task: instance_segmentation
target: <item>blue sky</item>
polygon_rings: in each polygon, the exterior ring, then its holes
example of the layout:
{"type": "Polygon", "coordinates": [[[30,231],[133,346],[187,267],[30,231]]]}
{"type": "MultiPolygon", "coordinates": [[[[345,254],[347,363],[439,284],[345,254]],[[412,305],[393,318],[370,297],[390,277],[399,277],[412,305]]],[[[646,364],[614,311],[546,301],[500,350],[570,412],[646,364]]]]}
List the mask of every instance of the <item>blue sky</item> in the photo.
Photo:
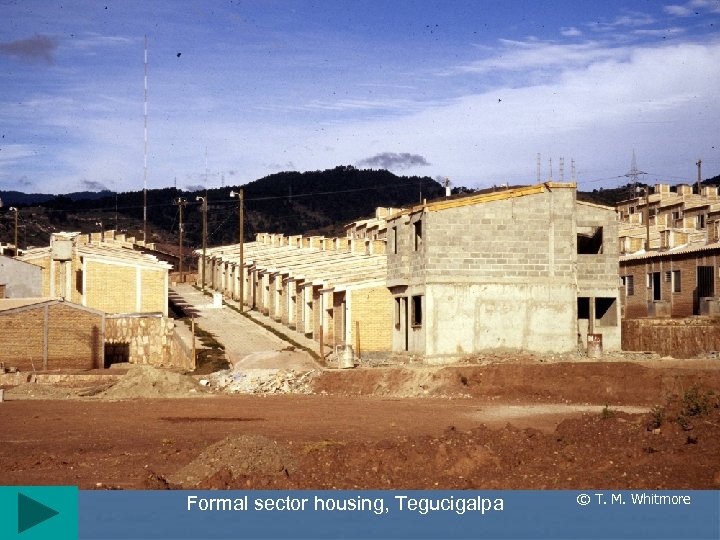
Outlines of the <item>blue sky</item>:
{"type": "Polygon", "coordinates": [[[704,179],[720,172],[720,0],[660,1],[639,0],[569,1],[374,1],[144,1],[72,2],[0,0],[0,190],[60,193],[84,189],[137,190],[144,184],[144,35],[148,40],[148,187],[237,186],[281,170],[316,170],[346,165],[449,178],[454,185],[481,187],[495,184],[536,182],[536,154],[542,154],[542,179],[548,179],[551,159],[554,179],[559,179],[559,159],[565,158],[565,181],[570,179],[570,159],[574,159],[581,190],[625,184],[633,150],[648,182],[695,181],[697,160],[702,158],[704,179]]]}

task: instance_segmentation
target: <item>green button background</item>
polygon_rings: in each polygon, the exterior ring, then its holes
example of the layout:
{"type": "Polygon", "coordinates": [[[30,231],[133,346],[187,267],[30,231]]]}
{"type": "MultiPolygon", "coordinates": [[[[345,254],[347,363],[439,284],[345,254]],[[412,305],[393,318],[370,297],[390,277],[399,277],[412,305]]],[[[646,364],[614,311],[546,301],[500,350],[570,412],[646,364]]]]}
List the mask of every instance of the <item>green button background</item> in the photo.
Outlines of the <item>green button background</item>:
{"type": "Polygon", "coordinates": [[[14,486],[10,487],[0,487],[0,538],[10,540],[50,540],[78,540],[78,488],[73,486],[14,486]],[[59,512],[59,514],[28,529],[18,535],[18,492],[34,500],[59,512]]]}

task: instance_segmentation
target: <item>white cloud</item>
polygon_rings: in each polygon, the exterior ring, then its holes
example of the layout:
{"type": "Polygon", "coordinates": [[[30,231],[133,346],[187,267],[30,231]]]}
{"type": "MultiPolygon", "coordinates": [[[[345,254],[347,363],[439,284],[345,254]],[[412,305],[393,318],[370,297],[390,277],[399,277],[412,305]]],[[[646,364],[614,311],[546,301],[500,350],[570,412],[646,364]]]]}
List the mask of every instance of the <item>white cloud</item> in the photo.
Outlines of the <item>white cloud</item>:
{"type": "Polygon", "coordinates": [[[617,17],[613,20],[609,22],[601,21],[597,21],[587,24],[594,32],[614,32],[623,29],[650,25],[655,23],[656,19],[652,16],[648,14],[636,12],[630,12],[617,17]]]}
{"type": "Polygon", "coordinates": [[[685,17],[693,15],[693,10],[687,7],[679,5],[668,5],[663,7],[663,11],[668,14],[674,16],[685,17]]]}
{"type": "Polygon", "coordinates": [[[698,14],[702,12],[716,13],[720,13],[720,2],[717,0],[692,0],[681,5],[675,4],[663,6],[663,11],[670,15],[680,17],[687,17],[698,14]]]}
{"type": "Polygon", "coordinates": [[[582,32],[577,28],[573,26],[574,27],[562,27],[560,31],[561,35],[562,35],[566,37],[577,37],[582,35],[582,32]]]}
{"type": "Polygon", "coordinates": [[[0,146],[0,164],[10,164],[19,160],[33,156],[36,152],[35,148],[31,145],[25,144],[10,144],[0,146]]]}
{"type": "MultiPolygon", "coordinates": [[[[447,175],[464,185],[486,185],[506,181],[534,181],[535,153],[556,157],[576,158],[581,173],[586,179],[599,176],[612,177],[627,171],[631,151],[635,147],[645,163],[651,163],[663,173],[680,175],[685,166],[717,140],[716,126],[720,118],[720,108],[713,96],[720,81],[720,72],[714,68],[720,61],[720,42],[700,45],[687,44],[645,48],[595,55],[601,59],[587,66],[566,68],[551,83],[521,88],[496,88],[490,92],[465,96],[445,105],[435,106],[405,117],[354,123],[350,125],[329,127],[326,133],[315,135],[305,140],[306,145],[315,148],[332,141],[337,149],[333,156],[337,162],[353,162],[366,155],[386,151],[407,151],[425,156],[432,165],[408,170],[409,174],[447,175]],[[388,141],[393,141],[395,148],[386,148],[388,141]],[[468,177],[467,170],[477,172],[468,177]]],[[[321,168],[328,164],[321,155],[293,155],[293,162],[306,169],[321,168]]],[[[545,65],[556,62],[549,57],[545,65]]]]}
{"type": "Polygon", "coordinates": [[[575,44],[566,44],[554,42],[501,40],[502,49],[496,51],[493,56],[458,66],[453,70],[456,72],[487,73],[495,71],[509,71],[520,72],[536,69],[547,69],[561,66],[566,68],[582,66],[595,62],[613,59],[620,60],[626,58],[629,50],[624,49],[607,47],[599,42],[591,41],[575,44]]]}
{"type": "Polygon", "coordinates": [[[679,27],[670,27],[672,28],[658,29],[639,29],[634,31],[633,34],[638,36],[647,37],[667,37],[680,35],[686,33],[686,29],[679,27]]]}

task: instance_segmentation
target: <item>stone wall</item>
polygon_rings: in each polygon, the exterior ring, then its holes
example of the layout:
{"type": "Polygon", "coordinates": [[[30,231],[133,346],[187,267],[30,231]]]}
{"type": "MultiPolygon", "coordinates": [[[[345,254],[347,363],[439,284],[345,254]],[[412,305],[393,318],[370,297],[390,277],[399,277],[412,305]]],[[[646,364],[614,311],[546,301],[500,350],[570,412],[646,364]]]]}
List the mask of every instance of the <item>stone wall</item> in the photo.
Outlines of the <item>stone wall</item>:
{"type": "Polygon", "coordinates": [[[177,333],[174,320],[157,314],[153,315],[107,315],[106,320],[105,334],[106,354],[106,364],[124,361],[137,364],[148,364],[156,366],[173,367],[191,370],[195,368],[190,346],[184,344],[177,333]]]}
{"type": "Polygon", "coordinates": [[[704,356],[711,352],[720,351],[720,319],[700,317],[680,319],[630,319],[622,321],[622,349],[628,351],[651,351],[664,356],[671,356],[677,358],[690,358],[698,356],[704,356]]]}

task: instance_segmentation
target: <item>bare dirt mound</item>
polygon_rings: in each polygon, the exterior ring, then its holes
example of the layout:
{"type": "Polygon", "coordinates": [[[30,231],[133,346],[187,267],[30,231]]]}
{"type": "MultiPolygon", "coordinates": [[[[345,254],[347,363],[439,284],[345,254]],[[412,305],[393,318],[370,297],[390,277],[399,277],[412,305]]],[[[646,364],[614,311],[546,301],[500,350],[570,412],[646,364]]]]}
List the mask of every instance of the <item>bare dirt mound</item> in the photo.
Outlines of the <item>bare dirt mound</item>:
{"type": "Polygon", "coordinates": [[[392,397],[478,397],[494,399],[502,397],[504,401],[575,403],[653,405],[665,401],[669,395],[682,393],[683,389],[698,385],[720,388],[720,368],[683,369],[672,364],[665,367],[661,364],[647,365],[620,361],[614,362],[581,363],[571,362],[524,364],[499,364],[438,367],[420,366],[405,367],[363,368],[352,370],[324,370],[313,382],[314,392],[341,395],[372,395],[392,397]]]}
{"type": "Polygon", "coordinates": [[[249,476],[255,477],[288,476],[295,468],[295,459],[287,449],[276,441],[260,435],[240,435],[242,436],[229,437],[209,446],[194,460],[166,479],[170,487],[179,487],[205,489],[226,488],[229,481],[241,482],[242,477],[249,476]]]}
{"type": "Polygon", "coordinates": [[[606,408],[600,413],[595,412],[562,421],[553,432],[545,432],[531,428],[521,429],[509,424],[497,430],[483,425],[463,431],[450,425],[441,435],[399,436],[376,441],[329,440],[293,445],[298,467],[284,474],[246,474],[235,476],[229,472],[219,483],[207,487],[238,489],[603,489],[717,489],[720,484],[720,406],[717,393],[690,389],[683,396],[675,396],[662,408],[643,414],[630,414],[606,408]]]}
{"type": "Polygon", "coordinates": [[[147,365],[134,365],[119,382],[97,396],[106,399],[161,398],[174,397],[190,397],[203,394],[206,390],[192,377],[147,365]]]}

